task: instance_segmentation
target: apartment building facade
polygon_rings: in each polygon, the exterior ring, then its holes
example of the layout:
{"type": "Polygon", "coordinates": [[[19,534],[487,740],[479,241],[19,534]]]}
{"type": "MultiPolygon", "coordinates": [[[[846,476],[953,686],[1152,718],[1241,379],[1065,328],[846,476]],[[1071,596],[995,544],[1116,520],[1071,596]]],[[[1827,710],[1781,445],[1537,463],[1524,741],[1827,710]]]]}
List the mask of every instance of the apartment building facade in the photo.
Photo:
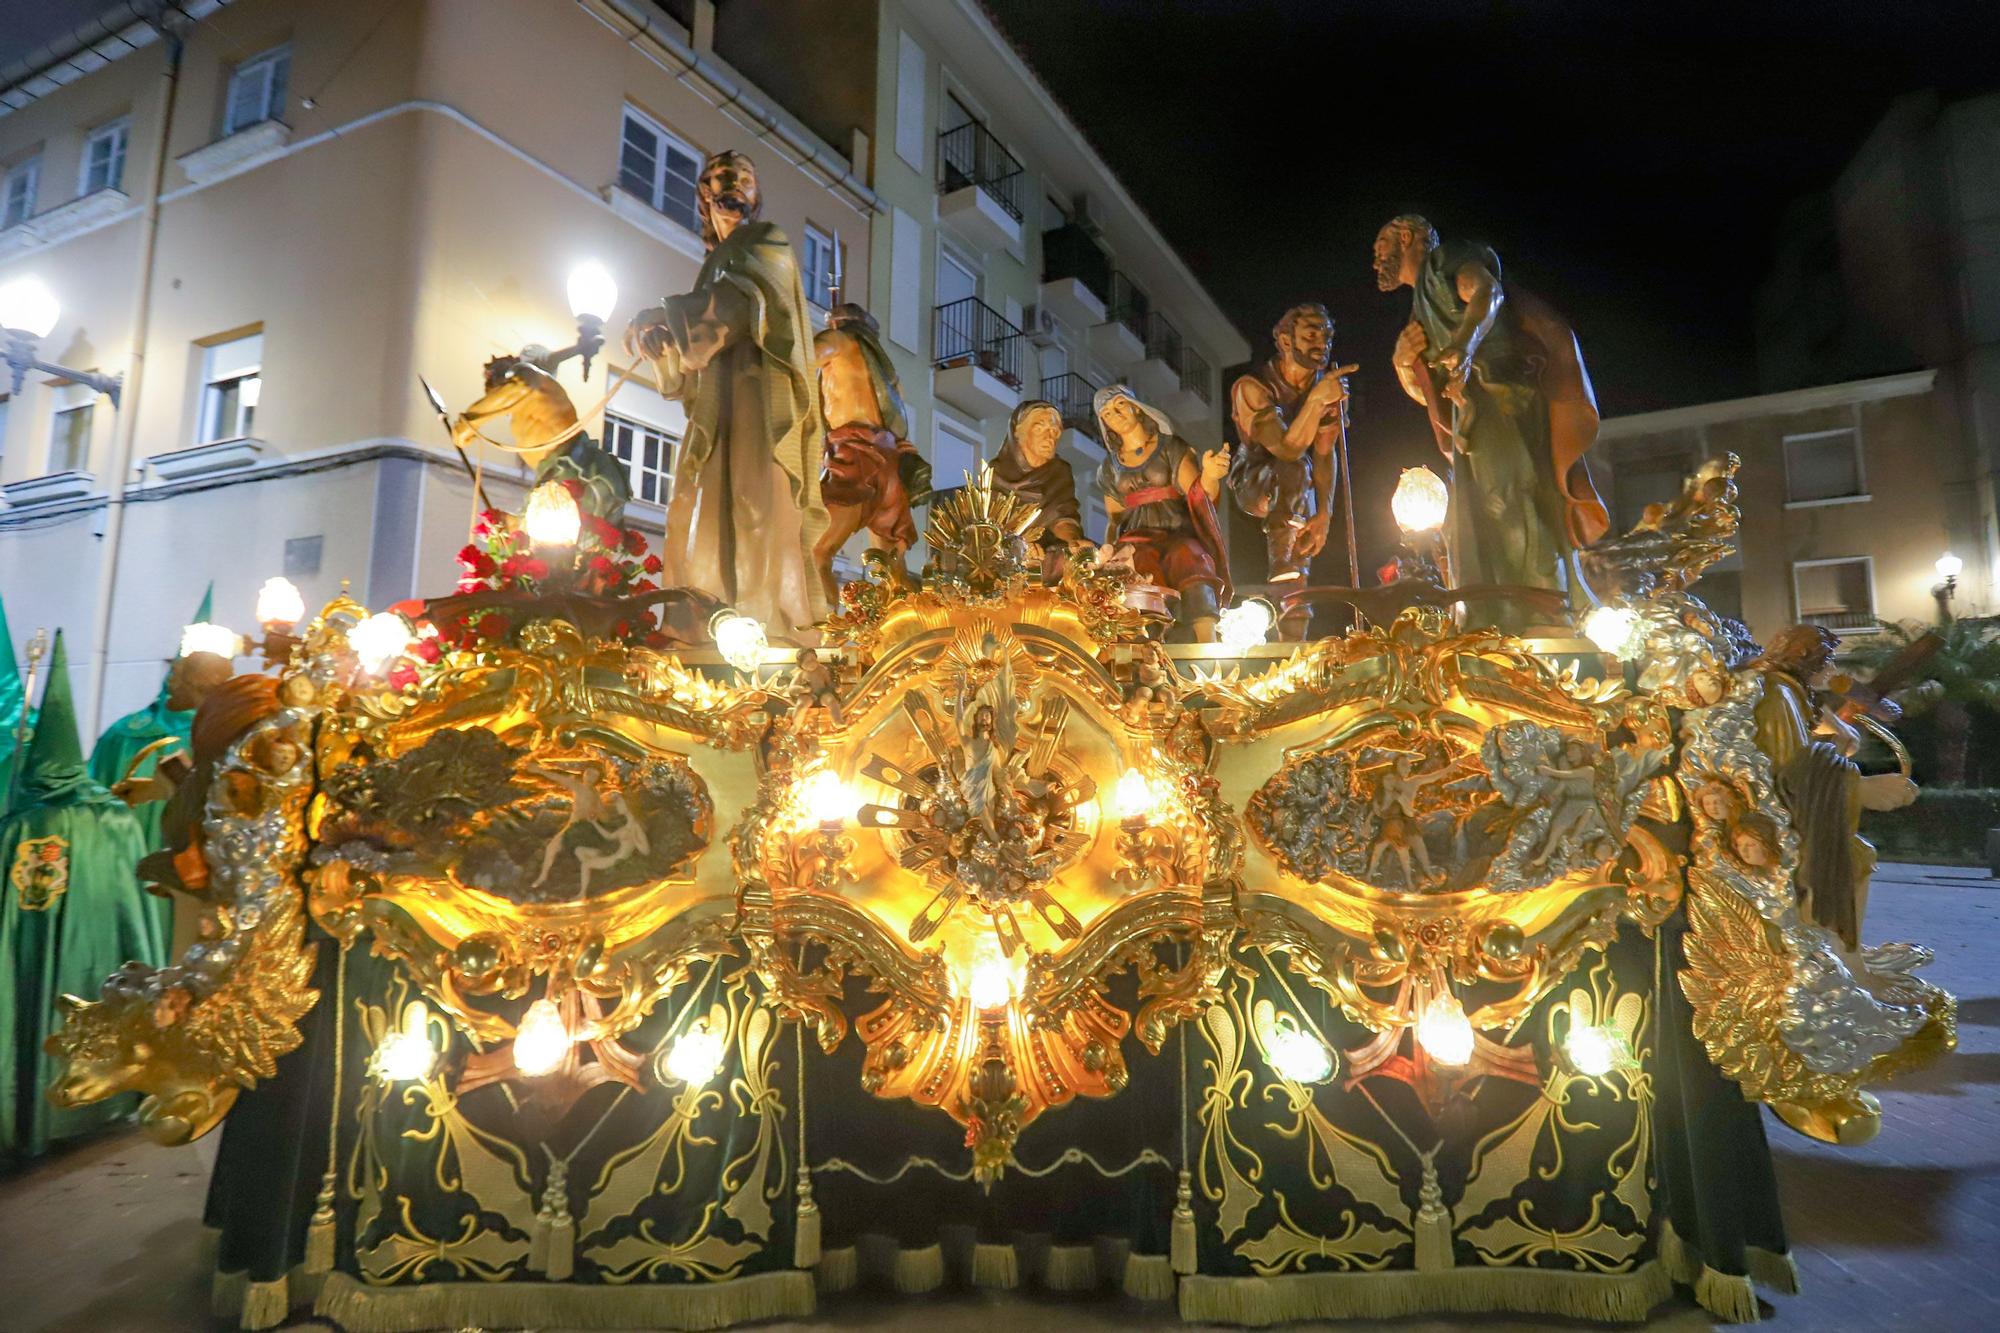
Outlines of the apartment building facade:
{"type": "MultiPolygon", "coordinates": [[[[1948,482],[1961,462],[1957,411],[1934,370],[1924,370],[1605,420],[1597,449],[1608,473],[1607,496],[1619,531],[1636,524],[1647,505],[1671,499],[1698,462],[1734,452],[1742,461],[1738,482],[1742,515],[1737,554],[1707,573],[1695,592],[1719,611],[1743,619],[1760,642],[1790,623],[1818,624],[1846,637],[1871,633],[1880,621],[1928,621],[1939,615],[1938,591],[1952,566],[1937,563],[1949,554],[1973,569],[1976,552],[1955,545],[1957,503],[1948,482]]],[[[1977,591],[1969,581],[1953,588],[1955,612],[1980,610],[1977,591]]]]}
{"type": "MultiPolygon", "coordinates": [[[[737,147],[756,159],[767,211],[798,247],[812,303],[862,300],[880,319],[940,485],[994,453],[1022,396],[1055,398],[1077,429],[1064,445],[1083,478],[1095,464],[1087,390],[1121,377],[1162,403],[1191,440],[1221,440],[1217,366],[1242,358],[1243,342],[972,0],[927,5],[619,0],[427,0],[366,8],[320,0],[183,3],[193,21],[171,42],[120,6],[102,23],[0,69],[0,284],[31,274],[59,296],[62,314],[33,355],[58,367],[125,376],[118,398],[34,369],[0,404],[0,586],[16,626],[62,626],[99,724],[147,700],[203,585],[215,581],[217,618],[245,630],[260,581],[285,573],[314,607],[346,586],[374,607],[450,585],[472,490],[418,381],[421,374],[453,409],[477,398],[485,359],[530,344],[561,348],[576,339],[564,278],[583,259],[603,263],[621,287],[610,340],[586,383],[574,358],[560,372],[581,410],[597,405],[624,357],[614,333],[635,308],[692,285],[701,257],[692,178],[705,153],[737,147]]],[[[683,421],[678,406],[628,382],[606,404],[605,441],[633,467],[634,520],[658,529],[683,421]]],[[[492,450],[480,461],[496,501],[519,495],[520,469],[492,450]]]]}

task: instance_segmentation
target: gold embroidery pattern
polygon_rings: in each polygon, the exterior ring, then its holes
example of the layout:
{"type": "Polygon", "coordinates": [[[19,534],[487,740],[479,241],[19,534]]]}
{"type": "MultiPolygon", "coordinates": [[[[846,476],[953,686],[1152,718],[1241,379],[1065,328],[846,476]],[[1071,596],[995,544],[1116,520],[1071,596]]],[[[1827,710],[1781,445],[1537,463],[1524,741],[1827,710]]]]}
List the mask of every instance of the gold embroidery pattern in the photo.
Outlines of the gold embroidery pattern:
{"type": "Polygon", "coordinates": [[[24,839],[17,845],[9,878],[16,891],[20,910],[26,912],[49,911],[67,890],[69,877],[69,843],[61,835],[49,835],[44,837],[24,839]]]}

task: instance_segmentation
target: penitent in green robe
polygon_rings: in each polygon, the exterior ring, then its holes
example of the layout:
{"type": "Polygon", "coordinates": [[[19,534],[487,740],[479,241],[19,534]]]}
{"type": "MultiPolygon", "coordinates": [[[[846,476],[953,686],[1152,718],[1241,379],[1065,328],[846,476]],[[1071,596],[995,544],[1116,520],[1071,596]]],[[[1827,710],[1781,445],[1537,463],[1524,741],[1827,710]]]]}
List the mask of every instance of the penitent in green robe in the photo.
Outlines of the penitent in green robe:
{"type": "MultiPolygon", "coordinates": [[[[189,750],[194,711],[170,709],[167,705],[169,685],[164,680],[155,699],[146,707],[119,718],[108,727],[91,751],[88,766],[89,777],[107,789],[127,777],[133,758],[154,742],[165,739],[176,741],[144,759],[129,776],[141,778],[152,776],[160,759],[168,753],[189,750]]],[[[162,847],[161,823],[165,802],[150,801],[131,808],[141,827],[148,852],[162,847]]],[[[149,895],[160,917],[163,937],[171,939],[173,904],[168,898],[149,895]]]]}
{"type": "Polygon", "coordinates": [[[15,809],[0,821],[0,1020],[0,1163],[40,1155],[52,1144],[131,1114],[137,1100],[132,1095],[73,1110],[57,1110],[42,1094],[57,1072],[42,1046],[59,1025],[57,1001],[65,993],[94,998],[106,977],[130,960],[161,966],[167,947],[157,912],[136,880],[135,868],[145,849],[144,834],[134,813],[88,776],[79,740],[62,637],[58,633],[50,660],[49,682],[35,732],[25,754],[15,809]]]}

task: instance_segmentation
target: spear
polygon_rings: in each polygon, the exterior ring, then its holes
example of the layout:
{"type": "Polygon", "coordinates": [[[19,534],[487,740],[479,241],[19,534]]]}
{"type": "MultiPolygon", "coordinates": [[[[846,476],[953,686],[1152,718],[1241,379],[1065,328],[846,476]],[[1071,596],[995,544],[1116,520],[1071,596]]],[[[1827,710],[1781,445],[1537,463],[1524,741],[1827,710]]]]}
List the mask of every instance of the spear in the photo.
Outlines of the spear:
{"type": "Polygon", "coordinates": [[[420,373],[419,381],[430,404],[439,417],[447,432],[447,436],[473,486],[476,505],[481,511],[489,508],[478,473],[464,449],[458,442],[449,410],[435,388],[420,373]]]}

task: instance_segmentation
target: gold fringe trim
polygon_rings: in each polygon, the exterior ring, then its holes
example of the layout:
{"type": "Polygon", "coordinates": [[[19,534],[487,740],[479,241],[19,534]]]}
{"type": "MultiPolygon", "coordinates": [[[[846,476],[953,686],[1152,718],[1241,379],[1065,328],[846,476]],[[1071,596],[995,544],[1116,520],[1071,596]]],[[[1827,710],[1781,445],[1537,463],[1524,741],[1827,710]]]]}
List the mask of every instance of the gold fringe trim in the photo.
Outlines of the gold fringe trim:
{"type": "Polygon", "coordinates": [[[1753,1281],[1784,1295],[1797,1295],[1800,1290],[1800,1277],[1796,1263],[1792,1255],[1751,1246],[1746,1248],[1749,1274],[1753,1281]]]}
{"type": "MultiPolygon", "coordinates": [[[[1127,1258],[1121,1284],[1124,1294],[1141,1301],[1164,1301],[1174,1296],[1177,1277],[1169,1255],[1150,1255],[1133,1253],[1127,1258]]],[[[1261,1279],[1240,1279],[1248,1281],[1261,1281],[1261,1279]]]]}
{"type": "Polygon", "coordinates": [[[1701,1264],[1677,1232],[1670,1220],[1663,1223],[1658,1245],[1658,1260],[1675,1282],[1692,1285],[1701,1269],[1701,1264]]]}
{"type": "Polygon", "coordinates": [[[1758,1322],[1760,1315],[1751,1277],[1724,1274],[1704,1266],[1693,1283],[1695,1299],[1702,1308],[1725,1322],[1736,1323],[1758,1322]]]}
{"type": "Polygon", "coordinates": [[[1639,1322],[1672,1293],[1672,1280],[1659,1262],[1652,1260],[1629,1273],[1609,1275],[1520,1268],[1502,1269],[1458,1268],[1432,1274],[1409,1271],[1293,1274],[1266,1278],[1182,1277],[1179,1287],[1179,1314],[1184,1321],[1260,1326],[1305,1319],[1389,1318],[1414,1314],[1505,1312],[1561,1316],[1602,1321],[1639,1322]]]}
{"type": "Polygon", "coordinates": [[[974,1243],[972,1254],[971,1279],[974,1286],[1001,1289],[1013,1289],[1020,1284],[1020,1265],[1017,1250],[1013,1244],[974,1243]]]}
{"type": "Polygon", "coordinates": [[[1173,1272],[1191,1275],[1198,1270],[1198,1255],[1196,1221],[1192,1210],[1190,1173],[1183,1169],[1178,1176],[1176,1203],[1173,1210],[1170,1231],[1170,1254],[1173,1272]]]}
{"type": "Polygon", "coordinates": [[[918,1294],[930,1292],[943,1285],[946,1276],[942,1244],[934,1243],[929,1246],[917,1249],[895,1249],[890,1273],[892,1285],[897,1292],[905,1294],[918,1294]]]}
{"type": "Polygon", "coordinates": [[[347,1333],[411,1333],[472,1325],[512,1327],[557,1325],[580,1329],[645,1329],[712,1330],[755,1320],[810,1316],[817,1310],[812,1275],[798,1270],[753,1275],[723,1282],[674,1284],[648,1283],[614,1287],[596,1284],[508,1282],[439,1283],[371,1289],[344,1272],[331,1273],[314,1308],[315,1315],[338,1324],[347,1333]]]}
{"type": "Polygon", "coordinates": [[[835,1294],[851,1290],[858,1285],[860,1272],[859,1255],[856,1246],[851,1245],[840,1249],[823,1251],[815,1270],[816,1289],[822,1294],[835,1294]]]}
{"type": "Polygon", "coordinates": [[[219,1262],[222,1233],[220,1228],[203,1225],[199,1230],[197,1241],[196,1271],[214,1273],[219,1269],[219,1262]]]}
{"type": "Polygon", "coordinates": [[[1042,1267],[1041,1285],[1051,1291],[1084,1291],[1096,1288],[1100,1280],[1095,1245],[1077,1245],[1061,1246],[1052,1244],[1048,1247],[1042,1267]]]}

